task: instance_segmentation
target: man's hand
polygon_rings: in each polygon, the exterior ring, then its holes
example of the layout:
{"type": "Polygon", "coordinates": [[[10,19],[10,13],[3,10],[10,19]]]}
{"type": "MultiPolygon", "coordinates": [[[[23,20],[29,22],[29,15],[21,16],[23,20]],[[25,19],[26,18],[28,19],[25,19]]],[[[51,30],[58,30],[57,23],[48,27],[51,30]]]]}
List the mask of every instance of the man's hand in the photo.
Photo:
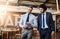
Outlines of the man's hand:
{"type": "Polygon", "coordinates": [[[26,25],[31,25],[31,23],[29,22],[27,22],[26,25]]]}
{"type": "Polygon", "coordinates": [[[26,24],[25,27],[22,28],[26,29],[28,28],[28,27],[26,24]]]}
{"type": "Polygon", "coordinates": [[[31,29],[30,25],[31,27],[31,23],[29,22],[27,22],[24,28],[25,29],[29,29],[27,30],[31,29]]]}
{"type": "Polygon", "coordinates": [[[54,31],[52,31],[51,36],[53,36],[54,35],[54,31]]]}

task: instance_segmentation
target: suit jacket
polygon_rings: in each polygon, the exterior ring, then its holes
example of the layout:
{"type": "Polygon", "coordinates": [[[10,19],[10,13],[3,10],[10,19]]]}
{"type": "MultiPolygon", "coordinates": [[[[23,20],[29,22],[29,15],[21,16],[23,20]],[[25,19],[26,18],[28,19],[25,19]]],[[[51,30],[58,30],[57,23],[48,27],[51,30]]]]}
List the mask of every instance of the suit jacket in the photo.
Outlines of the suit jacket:
{"type": "MultiPolygon", "coordinates": [[[[53,15],[49,12],[46,12],[46,23],[48,26],[48,30],[51,31],[55,31],[55,27],[54,22],[52,16],[53,15]]],[[[41,31],[42,22],[41,18],[42,19],[41,15],[43,14],[39,14],[38,17],[37,21],[38,19],[38,31],[41,31]]]]}

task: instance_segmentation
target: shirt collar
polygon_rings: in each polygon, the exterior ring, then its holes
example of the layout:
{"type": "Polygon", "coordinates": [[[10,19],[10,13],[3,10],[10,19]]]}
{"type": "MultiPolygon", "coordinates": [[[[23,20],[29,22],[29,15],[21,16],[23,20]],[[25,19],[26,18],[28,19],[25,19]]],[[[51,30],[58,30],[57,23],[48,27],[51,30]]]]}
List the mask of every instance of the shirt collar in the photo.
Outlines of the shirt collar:
{"type": "Polygon", "coordinates": [[[26,13],[27,16],[29,13],[26,13]]]}
{"type": "Polygon", "coordinates": [[[46,14],[46,12],[45,12],[41,14],[46,14]]]}

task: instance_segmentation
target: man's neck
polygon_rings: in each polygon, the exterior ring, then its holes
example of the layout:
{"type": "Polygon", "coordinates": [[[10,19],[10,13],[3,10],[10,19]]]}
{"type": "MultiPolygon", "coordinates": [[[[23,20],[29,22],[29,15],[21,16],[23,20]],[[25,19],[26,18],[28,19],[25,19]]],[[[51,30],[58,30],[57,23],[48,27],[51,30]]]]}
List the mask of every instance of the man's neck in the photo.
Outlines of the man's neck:
{"type": "Polygon", "coordinates": [[[42,14],[45,14],[47,12],[42,12],[42,14]]]}

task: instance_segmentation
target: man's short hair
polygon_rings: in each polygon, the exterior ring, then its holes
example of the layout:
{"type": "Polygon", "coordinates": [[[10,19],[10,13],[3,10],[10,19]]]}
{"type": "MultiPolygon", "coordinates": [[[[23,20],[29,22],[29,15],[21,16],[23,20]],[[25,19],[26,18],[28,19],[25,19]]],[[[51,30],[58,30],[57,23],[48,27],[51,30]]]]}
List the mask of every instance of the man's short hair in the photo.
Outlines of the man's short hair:
{"type": "Polygon", "coordinates": [[[41,4],[39,7],[39,8],[43,8],[45,12],[47,10],[47,6],[45,4],[41,4]]]}
{"type": "Polygon", "coordinates": [[[33,6],[29,6],[29,7],[33,9],[33,6]]]}

